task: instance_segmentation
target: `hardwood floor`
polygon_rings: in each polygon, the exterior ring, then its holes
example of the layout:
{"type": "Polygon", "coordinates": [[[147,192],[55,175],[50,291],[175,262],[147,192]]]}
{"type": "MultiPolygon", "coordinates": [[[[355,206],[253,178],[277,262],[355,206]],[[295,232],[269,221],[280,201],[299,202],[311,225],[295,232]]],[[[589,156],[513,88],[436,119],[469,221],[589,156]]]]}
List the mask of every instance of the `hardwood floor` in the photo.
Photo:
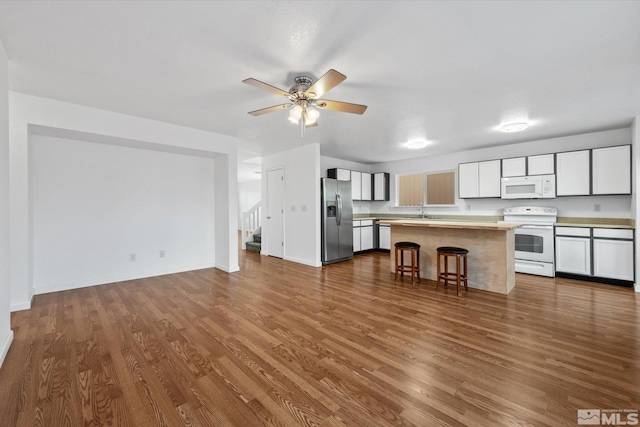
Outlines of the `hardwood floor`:
{"type": "Polygon", "coordinates": [[[11,315],[15,338],[0,373],[0,410],[2,426],[73,426],[78,425],[163,426],[196,425],[215,426],[369,426],[404,425],[427,426],[576,426],[578,409],[640,409],[640,330],[638,297],[629,289],[567,280],[518,275],[515,289],[507,296],[473,290],[459,298],[454,290],[436,291],[433,281],[415,286],[392,278],[387,254],[373,253],[356,256],[355,260],[316,269],[253,253],[241,253],[241,272],[232,274],[210,269],[35,296],[33,308],[11,315]]]}

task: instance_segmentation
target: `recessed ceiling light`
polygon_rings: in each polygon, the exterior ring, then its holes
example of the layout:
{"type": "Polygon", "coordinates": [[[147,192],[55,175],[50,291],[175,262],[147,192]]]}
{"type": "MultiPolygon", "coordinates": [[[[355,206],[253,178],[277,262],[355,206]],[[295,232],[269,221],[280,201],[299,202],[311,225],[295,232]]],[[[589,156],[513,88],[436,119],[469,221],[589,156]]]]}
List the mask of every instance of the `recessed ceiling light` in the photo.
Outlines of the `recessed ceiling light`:
{"type": "Polygon", "coordinates": [[[509,124],[503,125],[500,127],[500,131],[505,133],[509,133],[522,131],[527,129],[530,126],[526,123],[513,123],[509,124]]]}
{"type": "Polygon", "coordinates": [[[414,141],[411,141],[405,144],[406,147],[410,149],[420,149],[426,147],[428,144],[428,142],[423,140],[418,140],[414,141]]]}

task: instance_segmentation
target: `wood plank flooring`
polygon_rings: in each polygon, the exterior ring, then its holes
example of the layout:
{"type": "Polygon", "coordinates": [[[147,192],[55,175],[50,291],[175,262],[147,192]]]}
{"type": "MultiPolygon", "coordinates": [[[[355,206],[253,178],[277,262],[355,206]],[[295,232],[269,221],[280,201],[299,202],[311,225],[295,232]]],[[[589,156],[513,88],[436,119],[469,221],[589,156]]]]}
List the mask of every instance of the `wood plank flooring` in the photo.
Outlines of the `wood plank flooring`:
{"type": "Polygon", "coordinates": [[[0,373],[0,425],[5,426],[398,426],[576,426],[578,409],[640,409],[640,329],[638,296],[629,289],[567,280],[518,275],[515,289],[507,296],[472,290],[459,298],[452,290],[436,291],[433,281],[414,286],[409,282],[395,281],[388,270],[388,254],[372,253],[357,256],[355,260],[318,269],[243,251],[240,256],[241,272],[232,274],[210,269],[35,296],[33,308],[11,315],[15,338],[0,373]]]}

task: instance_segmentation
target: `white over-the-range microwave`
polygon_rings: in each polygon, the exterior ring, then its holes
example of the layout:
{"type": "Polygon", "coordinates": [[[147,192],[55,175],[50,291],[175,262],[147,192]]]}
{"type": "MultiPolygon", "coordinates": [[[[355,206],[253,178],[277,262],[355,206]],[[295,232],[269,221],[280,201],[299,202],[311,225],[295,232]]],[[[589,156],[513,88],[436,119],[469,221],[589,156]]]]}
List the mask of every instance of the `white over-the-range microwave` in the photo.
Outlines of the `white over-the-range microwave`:
{"type": "Polygon", "coordinates": [[[550,175],[526,176],[502,178],[501,183],[501,199],[522,199],[545,198],[556,198],[556,184],[555,175],[550,175]]]}

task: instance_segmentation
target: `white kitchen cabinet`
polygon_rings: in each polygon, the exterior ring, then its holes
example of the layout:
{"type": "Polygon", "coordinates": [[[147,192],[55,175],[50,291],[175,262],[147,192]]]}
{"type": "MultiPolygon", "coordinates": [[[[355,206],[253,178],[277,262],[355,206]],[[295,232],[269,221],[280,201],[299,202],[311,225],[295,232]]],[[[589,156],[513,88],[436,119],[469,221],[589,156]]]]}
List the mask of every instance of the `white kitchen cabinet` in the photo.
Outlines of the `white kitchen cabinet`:
{"type": "Polygon", "coordinates": [[[594,259],[593,270],[593,275],[599,277],[610,278],[630,281],[634,281],[634,273],[633,240],[621,240],[593,239],[593,255],[594,259]]]}
{"type": "Polygon", "coordinates": [[[556,164],[557,168],[556,175],[556,196],[563,196],[590,195],[590,150],[556,153],[556,164]]]}
{"type": "Polygon", "coordinates": [[[485,198],[500,197],[501,193],[501,160],[494,160],[490,161],[467,163],[459,164],[458,170],[459,192],[459,198],[485,198]]]}
{"type": "Polygon", "coordinates": [[[553,153],[543,155],[531,156],[527,157],[527,175],[546,175],[555,173],[555,156],[553,153]]]}
{"type": "Polygon", "coordinates": [[[592,149],[592,195],[619,194],[631,194],[631,147],[630,145],[592,149]]]}
{"type": "Polygon", "coordinates": [[[556,236],[555,240],[556,246],[556,272],[561,272],[582,275],[591,275],[591,241],[590,237],[578,237],[556,236]]]}
{"type": "Polygon", "coordinates": [[[372,201],[372,175],[369,173],[362,172],[361,177],[361,200],[368,201],[372,201]]]}
{"type": "Polygon", "coordinates": [[[494,160],[492,161],[479,162],[478,175],[478,197],[484,197],[488,198],[493,197],[501,197],[501,176],[500,160],[494,160]]]}
{"type": "Polygon", "coordinates": [[[357,225],[356,227],[354,222],[353,235],[353,252],[359,252],[361,249],[361,228],[358,223],[358,227],[357,225]]]}
{"type": "Polygon", "coordinates": [[[502,159],[502,177],[517,177],[526,175],[526,157],[518,157],[514,158],[502,159]]]}
{"type": "Polygon", "coordinates": [[[364,251],[367,250],[373,249],[374,245],[373,244],[373,226],[364,226],[359,230],[361,230],[360,243],[360,250],[364,251]]]}
{"type": "Polygon", "coordinates": [[[383,249],[390,250],[390,226],[380,225],[379,228],[379,246],[378,244],[379,249],[383,249]]]}
{"type": "Polygon", "coordinates": [[[634,281],[634,233],[632,229],[593,228],[593,276],[631,281],[634,281]]]}
{"type": "Polygon", "coordinates": [[[352,191],[352,200],[362,200],[362,173],[355,171],[351,171],[350,175],[352,191]]]}
{"type": "Polygon", "coordinates": [[[459,164],[458,171],[459,194],[459,198],[473,198],[478,197],[478,171],[479,167],[477,162],[472,163],[467,163],[459,164]]]}
{"type": "Polygon", "coordinates": [[[390,177],[389,173],[384,172],[374,173],[374,182],[373,191],[374,195],[373,200],[378,201],[390,201],[389,188],[389,181],[390,177]]]}

